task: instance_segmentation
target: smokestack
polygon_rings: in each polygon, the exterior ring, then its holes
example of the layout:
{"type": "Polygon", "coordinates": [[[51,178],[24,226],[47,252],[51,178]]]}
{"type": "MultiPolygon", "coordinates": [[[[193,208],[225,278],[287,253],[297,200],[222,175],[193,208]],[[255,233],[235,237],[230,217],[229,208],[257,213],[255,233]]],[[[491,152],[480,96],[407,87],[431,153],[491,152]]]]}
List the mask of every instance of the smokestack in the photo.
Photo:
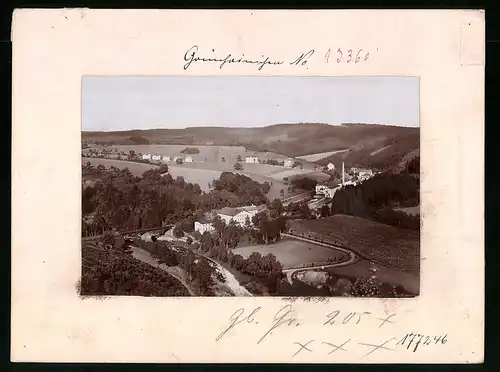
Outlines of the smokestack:
{"type": "Polygon", "coordinates": [[[345,173],[344,166],[344,162],[342,162],[342,185],[344,185],[345,179],[345,173]]]}

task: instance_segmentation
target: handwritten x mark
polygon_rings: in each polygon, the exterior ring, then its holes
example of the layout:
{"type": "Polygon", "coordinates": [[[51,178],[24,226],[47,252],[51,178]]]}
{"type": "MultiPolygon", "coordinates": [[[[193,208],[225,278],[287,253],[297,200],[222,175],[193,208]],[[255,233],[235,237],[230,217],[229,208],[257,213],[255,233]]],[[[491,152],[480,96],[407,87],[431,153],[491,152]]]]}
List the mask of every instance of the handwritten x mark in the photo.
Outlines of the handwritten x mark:
{"type": "Polygon", "coordinates": [[[298,342],[294,342],[294,344],[300,345],[300,347],[298,351],[293,355],[293,357],[295,356],[304,349],[310,352],[312,352],[312,350],[308,349],[307,346],[315,340],[311,340],[304,344],[302,344],[298,342]]]}
{"type": "Polygon", "coordinates": [[[382,322],[379,326],[378,328],[382,327],[385,323],[391,323],[391,324],[395,322],[388,320],[397,314],[392,314],[390,315],[386,318],[376,318],[378,319],[382,321],[382,322]]]}
{"type": "Polygon", "coordinates": [[[343,345],[338,346],[334,344],[326,342],[322,342],[322,344],[326,344],[332,347],[333,349],[333,350],[329,352],[329,355],[338,350],[347,351],[347,350],[342,347],[352,340],[350,339],[346,341],[342,344],[343,345]]]}
{"type": "Polygon", "coordinates": [[[364,343],[357,343],[364,346],[372,347],[372,350],[363,356],[362,358],[364,358],[371,354],[372,353],[380,349],[386,350],[393,351],[393,349],[391,349],[385,346],[385,345],[391,341],[396,339],[397,338],[393,337],[392,338],[386,341],[379,345],[368,344],[364,343]]]}

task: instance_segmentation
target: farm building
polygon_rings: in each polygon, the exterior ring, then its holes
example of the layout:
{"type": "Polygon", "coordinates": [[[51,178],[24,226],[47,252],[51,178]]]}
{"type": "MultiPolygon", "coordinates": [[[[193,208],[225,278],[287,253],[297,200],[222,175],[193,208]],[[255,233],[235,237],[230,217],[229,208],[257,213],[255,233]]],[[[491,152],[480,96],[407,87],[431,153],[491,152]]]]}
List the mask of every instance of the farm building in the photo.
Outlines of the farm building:
{"type": "Polygon", "coordinates": [[[153,155],[152,158],[153,161],[160,161],[161,159],[161,155],[153,155]]]}
{"type": "Polygon", "coordinates": [[[193,163],[193,158],[190,156],[186,156],[184,160],[185,163],[193,163]]]}
{"type": "Polygon", "coordinates": [[[209,232],[214,230],[214,228],[210,220],[203,218],[198,221],[195,222],[194,227],[195,231],[197,231],[201,234],[203,234],[205,232],[209,232]]]}
{"type": "Polygon", "coordinates": [[[163,156],[162,159],[163,162],[169,162],[171,161],[171,157],[169,156],[163,156]]]}
{"type": "Polygon", "coordinates": [[[259,207],[253,206],[248,206],[235,208],[231,208],[227,207],[223,208],[217,212],[218,216],[227,224],[233,221],[241,226],[245,225],[247,218],[251,221],[254,216],[259,212],[259,207]]]}
{"type": "Polygon", "coordinates": [[[295,160],[290,158],[284,161],[284,166],[287,167],[292,168],[294,164],[295,160]]]}
{"type": "Polygon", "coordinates": [[[151,160],[152,157],[151,154],[143,154],[142,157],[143,160],[151,160]]]}
{"type": "Polygon", "coordinates": [[[259,162],[257,157],[246,157],[245,162],[247,163],[258,164],[259,162]]]}

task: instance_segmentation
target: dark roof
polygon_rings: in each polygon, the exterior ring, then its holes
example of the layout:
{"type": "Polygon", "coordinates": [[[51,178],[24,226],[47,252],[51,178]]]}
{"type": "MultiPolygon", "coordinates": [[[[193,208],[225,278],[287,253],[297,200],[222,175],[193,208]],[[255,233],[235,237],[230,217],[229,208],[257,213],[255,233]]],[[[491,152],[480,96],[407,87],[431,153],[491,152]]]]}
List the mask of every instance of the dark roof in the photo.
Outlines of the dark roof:
{"type": "Polygon", "coordinates": [[[213,218],[208,218],[204,216],[204,217],[199,218],[198,221],[199,223],[204,224],[210,223],[213,222],[213,218]]]}
{"type": "Polygon", "coordinates": [[[235,208],[225,207],[220,210],[219,211],[220,214],[228,215],[230,216],[234,216],[240,212],[235,208]]]}

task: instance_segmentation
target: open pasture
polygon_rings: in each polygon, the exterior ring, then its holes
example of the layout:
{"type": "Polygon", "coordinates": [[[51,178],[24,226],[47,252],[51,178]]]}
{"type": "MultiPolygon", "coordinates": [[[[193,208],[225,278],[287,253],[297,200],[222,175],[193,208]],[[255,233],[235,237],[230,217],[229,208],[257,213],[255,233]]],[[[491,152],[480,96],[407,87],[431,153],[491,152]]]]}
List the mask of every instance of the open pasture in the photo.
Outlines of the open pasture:
{"type": "Polygon", "coordinates": [[[310,162],[314,162],[323,159],[332,155],[342,153],[347,151],[350,149],[341,149],[343,150],[338,150],[326,152],[311,154],[307,155],[299,156],[296,158],[310,162]]]}
{"type": "Polygon", "coordinates": [[[93,166],[97,167],[97,166],[101,165],[109,169],[113,166],[120,169],[128,168],[131,173],[135,176],[142,176],[143,173],[148,170],[156,167],[156,166],[148,164],[132,162],[130,161],[119,160],[99,158],[82,158],[82,164],[86,164],[88,161],[93,166]]]}
{"type": "Polygon", "coordinates": [[[249,257],[252,252],[257,252],[264,256],[269,253],[275,255],[277,260],[283,265],[284,269],[294,268],[306,266],[328,264],[328,259],[340,258],[344,254],[337,250],[297,240],[289,239],[285,239],[275,244],[239,247],[232,250],[233,254],[239,254],[245,258],[249,257]]]}

